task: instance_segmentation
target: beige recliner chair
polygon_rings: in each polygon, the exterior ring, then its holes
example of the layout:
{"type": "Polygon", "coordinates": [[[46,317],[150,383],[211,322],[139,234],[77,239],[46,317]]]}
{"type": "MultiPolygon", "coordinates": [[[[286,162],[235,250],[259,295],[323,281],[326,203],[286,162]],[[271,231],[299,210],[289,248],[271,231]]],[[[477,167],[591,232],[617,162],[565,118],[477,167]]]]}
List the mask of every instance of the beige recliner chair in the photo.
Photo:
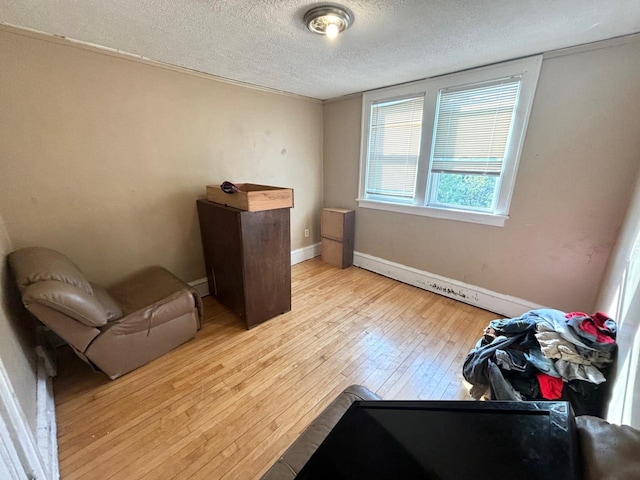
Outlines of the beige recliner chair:
{"type": "Polygon", "coordinates": [[[202,303],[197,291],[161,267],[151,267],[106,290],[101,286],[88,282],[75,264],[63,254],[46,248],[30,247],[9,254],[9,262],[22,296],[23,303],[30,312],[71,346],[78,356],[113,379],[144,365],[194,337],[199,328],[202,315],[202,303]]]}

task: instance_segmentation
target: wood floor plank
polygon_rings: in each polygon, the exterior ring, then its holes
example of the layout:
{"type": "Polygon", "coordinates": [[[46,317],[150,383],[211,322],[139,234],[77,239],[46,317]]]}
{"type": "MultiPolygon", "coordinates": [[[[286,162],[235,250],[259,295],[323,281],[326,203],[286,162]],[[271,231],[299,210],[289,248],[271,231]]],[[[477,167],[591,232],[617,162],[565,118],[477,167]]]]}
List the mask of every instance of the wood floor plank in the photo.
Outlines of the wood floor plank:
{"type": "Polygon", "coordinates": [[[54,379],[61,479],[257,479],[320,412],[349,384],[361,383],[387,399],[467,399],[461,372],[462,362],[487,323],[496,315],[358,268],[337,269],[314,259],[292,267],[292,310],[247,332],[241,321],[211,297],[206,297],[203,327],[194,340],[113,382],[94,372],[64,347],[59,354],[59,375],[54,379]]]}

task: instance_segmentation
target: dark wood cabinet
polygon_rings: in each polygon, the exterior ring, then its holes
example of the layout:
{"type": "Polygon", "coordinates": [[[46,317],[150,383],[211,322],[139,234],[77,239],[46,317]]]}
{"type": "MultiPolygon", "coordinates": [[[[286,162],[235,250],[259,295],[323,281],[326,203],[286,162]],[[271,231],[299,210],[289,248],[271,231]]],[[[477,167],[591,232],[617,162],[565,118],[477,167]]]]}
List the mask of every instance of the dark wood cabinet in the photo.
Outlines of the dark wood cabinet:
{"type": "Polygon", "coordinates": [[[248,329],[291,309],[291,265],[290,232],[290,210],[286,208],[253,212],[241,210],[204,200],[198,200],[197,205],[206,269],[210,292],[246,322],[248,329]]]}

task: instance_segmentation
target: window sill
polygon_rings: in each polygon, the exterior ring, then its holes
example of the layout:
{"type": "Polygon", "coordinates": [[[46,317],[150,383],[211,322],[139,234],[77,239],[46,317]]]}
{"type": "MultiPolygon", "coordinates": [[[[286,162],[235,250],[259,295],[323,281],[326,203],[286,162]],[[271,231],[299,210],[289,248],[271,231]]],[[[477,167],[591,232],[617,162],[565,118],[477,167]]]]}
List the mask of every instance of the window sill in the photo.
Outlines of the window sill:
{"type": "Polygon", "coordinates": [[[388,211],[407,214],[452,220],[494,226],[503,227],[509,216],[503,215],[440,208],[411,205],[406,205],[386,202],[358,199],[357,200],[359,207],[388,211]]]}

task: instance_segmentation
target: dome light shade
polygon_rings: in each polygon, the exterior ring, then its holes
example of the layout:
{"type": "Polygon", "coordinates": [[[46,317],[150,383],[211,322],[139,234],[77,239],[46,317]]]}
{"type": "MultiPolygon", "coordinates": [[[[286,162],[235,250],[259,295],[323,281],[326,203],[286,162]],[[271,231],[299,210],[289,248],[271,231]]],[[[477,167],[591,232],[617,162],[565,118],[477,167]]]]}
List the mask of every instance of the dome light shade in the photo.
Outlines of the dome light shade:
{"type": "Polygon", "coordinates": [[[333,5],[315,7],[305,14],[304,19],[305,24],[310,31],[318,34],[325,35],[329,38],[335,38],[340,33],[349,27],[353,22],[353,14],[342,7],[333,5]]]}

